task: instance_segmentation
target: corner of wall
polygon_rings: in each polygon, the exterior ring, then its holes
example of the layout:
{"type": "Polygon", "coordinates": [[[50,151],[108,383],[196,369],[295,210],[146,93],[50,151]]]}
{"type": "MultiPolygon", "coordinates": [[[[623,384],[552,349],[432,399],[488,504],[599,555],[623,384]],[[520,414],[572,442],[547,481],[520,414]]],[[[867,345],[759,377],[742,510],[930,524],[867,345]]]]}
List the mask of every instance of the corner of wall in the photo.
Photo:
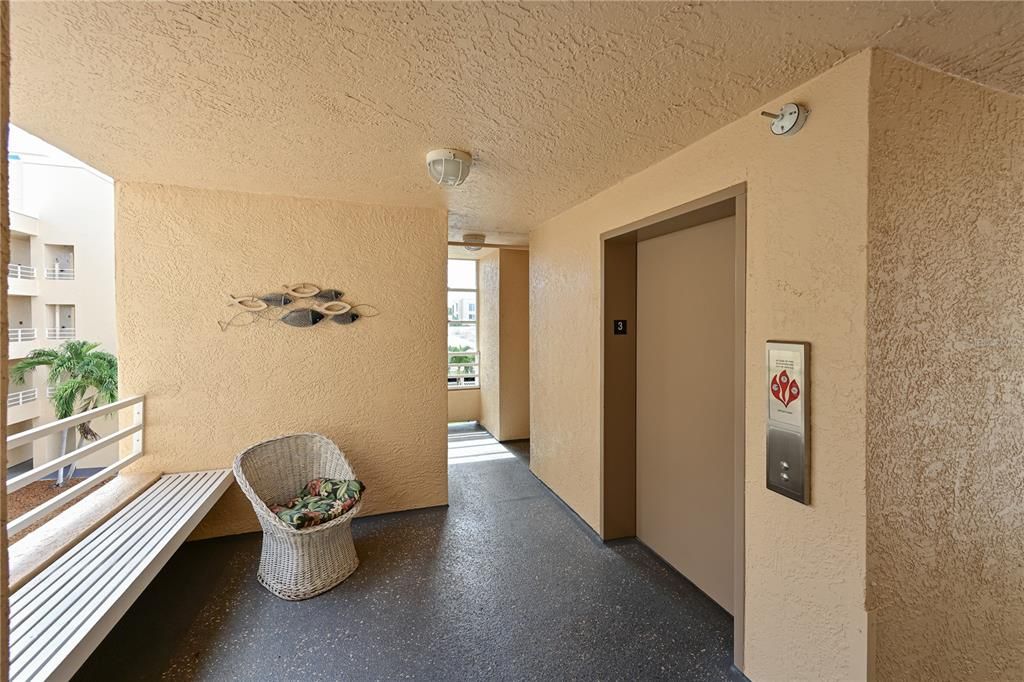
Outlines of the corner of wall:
{"type": "Polygon", "coordinates": [[[1024,513],[1020,423],[1024,408],[1023,300],[1024,216],[1020,209],[1024,172],[1016,142],[1024,139],[1024,99],[919,64],[883,50],[873,58],[870,100],[867,381],[872,398],[867,405],[866,502],[867,607],[871,614],[877,678],[1024,679],[1024,577],[1019,570],[1024,558],[1019,529],[1024,513]]]}
{"type": "Polygon", "coordinates": [[[500,250],[492,250],[478,260],[478,327],[480,355],[480,425],[500,441],[501,425],[500,393],[501,381],[500,358],[501,311],[500,294],[500,250]]]}

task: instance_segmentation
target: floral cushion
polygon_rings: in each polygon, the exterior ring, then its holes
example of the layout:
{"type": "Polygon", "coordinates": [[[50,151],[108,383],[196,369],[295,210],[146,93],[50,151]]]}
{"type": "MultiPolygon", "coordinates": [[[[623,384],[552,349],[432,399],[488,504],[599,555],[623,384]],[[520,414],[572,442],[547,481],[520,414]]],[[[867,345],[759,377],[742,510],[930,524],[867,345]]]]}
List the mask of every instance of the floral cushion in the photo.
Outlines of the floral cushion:
{"type": "Polygon", "coordinates": [[[298,496],[284,504],[276,505],[269,505],[271,510],[285,523],[297,529],[306,528],[328,522],[341,516],[355,506],[366,486],[360,481],[323,478],[312,479],[300,492],[298,496]]]}

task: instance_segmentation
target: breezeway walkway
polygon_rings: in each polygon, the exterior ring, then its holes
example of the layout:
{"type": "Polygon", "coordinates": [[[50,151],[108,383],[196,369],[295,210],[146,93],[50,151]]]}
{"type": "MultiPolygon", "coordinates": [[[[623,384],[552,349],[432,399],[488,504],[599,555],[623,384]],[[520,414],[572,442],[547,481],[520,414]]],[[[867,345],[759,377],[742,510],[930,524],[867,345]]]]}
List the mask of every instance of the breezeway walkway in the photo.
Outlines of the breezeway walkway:
{"type": "Polygon", "coordinates": [[[261,536],[252,534],[185,544],[79,672],[75,680],[281,680],[395,679],[450,680],[630,679],[719,680],[744,678],[730,669],[732,622],[725,612],[636,541],[604,543],[528,470],[529,442],[501,444],[473,425],[461,425],[449,430],[450,506],[358,519],[352,527],[362,564],[351,578],[327,594],[304,602],[284,602],[270,595],[255,580],[261,536]]]}

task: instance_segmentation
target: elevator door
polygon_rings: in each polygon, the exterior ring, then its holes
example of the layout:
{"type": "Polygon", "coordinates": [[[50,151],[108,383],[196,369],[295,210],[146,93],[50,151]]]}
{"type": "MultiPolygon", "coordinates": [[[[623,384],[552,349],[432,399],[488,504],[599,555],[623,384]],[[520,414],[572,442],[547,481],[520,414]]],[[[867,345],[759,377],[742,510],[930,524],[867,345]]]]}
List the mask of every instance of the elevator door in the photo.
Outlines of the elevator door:
{"type": "Polygon", "coordinates": [[[733,612],[735,373],[735,220],[732,216],[637,243],[637,532],[638,538],[727,610],[733,612]]]}

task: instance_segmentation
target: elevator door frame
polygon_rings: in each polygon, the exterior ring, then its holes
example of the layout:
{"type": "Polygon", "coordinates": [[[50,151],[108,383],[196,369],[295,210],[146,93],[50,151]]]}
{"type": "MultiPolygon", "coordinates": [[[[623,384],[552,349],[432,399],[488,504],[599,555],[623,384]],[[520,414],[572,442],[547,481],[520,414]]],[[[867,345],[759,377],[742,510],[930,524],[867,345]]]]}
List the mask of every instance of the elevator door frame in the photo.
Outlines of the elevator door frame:
{"type": "Polygon", "coordinates": [[[743,665],[745,539],[744,529],[746,295],[746,183],[737,185],[602,234],[601,423],[601,499],[600,532],[604,540],[636,536],[636,343],[637,243],[694,226],[733,216],[735,227],[735,366],[734,385],[735,407],[734,452],[734,564],[733,571],[734,665],[742,671],[743,665]],[[627,320],[627,334],[613,334],[615,320],[627,320]]]}

